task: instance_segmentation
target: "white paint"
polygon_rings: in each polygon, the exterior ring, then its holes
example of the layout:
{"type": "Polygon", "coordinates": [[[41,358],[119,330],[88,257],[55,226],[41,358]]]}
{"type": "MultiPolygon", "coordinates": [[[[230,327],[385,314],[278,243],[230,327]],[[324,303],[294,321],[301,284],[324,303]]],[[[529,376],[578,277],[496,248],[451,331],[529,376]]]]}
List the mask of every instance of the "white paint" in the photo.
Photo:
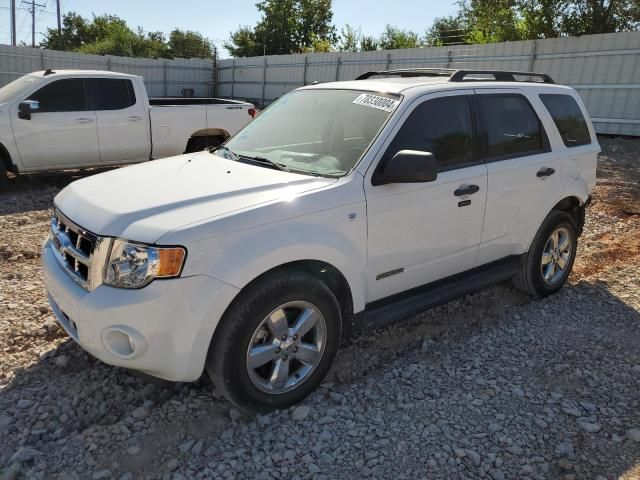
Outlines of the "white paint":
{"type": "Polygon", "coordinates": [[[0,143],[6,147],[13,162],[21,172],[29,172],[126,164],[146,161],[152,158],[162,158],[183,153],[191,136],[196,135],[217,134],[221,131],[233,135],[253,118],[247,112],[254,105],[244,102],[232,104],[149,106],[149,101],[142,77],[112,72],[84,70],[56,70],[53,74],[45,76],[40,71],[29,74],[35,81],[29,83],[0,108],[0,143]],[[122,78],[133,82],[137,103],[125,109],[96,111],[33,113],[30,120],[18,118],[19,104],[35,92],[49,83],[68,78],[122,78]]]}
{"type": "Polygon", "coordinates": [[[137,369],[170,380],[193,380],[202,372],[209,343],[223,313],[235,296],[255,278],[276,267],[298,260],[316,260],[328,263],[342,273],[350,287],[354,311],[361,312],[367,303],[507,256],[526,252],[543,219],[557,202],[571,195],[583,203],[594,187],[598,145],[587,113],[574,90],[555,85],[480,82],[462,83],[413,79],[344,82],[304,87],[308,89],[347,88],[365,91],[378,90],[401,93],[404,98],[353,171],[340,179],[306,176],[228,160],[204,152],[174,157],[108,172],[73,182],[55,198],[55,205],[72,221],[97,234],[162,245],[183,245],[189,253],[180,279],[155,281],[141,290],[121,290],[102,285],[90,293],[80,289],[55,262],[47,242],[42,250],[46,288],[56,303],[78,326],[80,345],[105,362],[137,369]],[[501,91],[516,91],[528,97],[548,134],[552,152],[440,172],[435,182],[373,186],[370,178],[391,141],[412,110],[423,101],[446,95],[481,95],[501,91]],[[572,148],[565,147],[551,118],[537,96],[544,91],[574,95],[586,117],[594,144],[572,148]],[[111,356],[101,342],[102,331],[115,326],[127,326],[147,340],[148,351],[130,360],[111,356]],[[467,198],[452,195],[463,184],[477,184],[481,190],[467,198]],[[553,167],[557,173],[542,180],[535,175],[541,167],[553,167]],[[377,275],[401,269],[401,273],[376,280],[377,275]],[[471,205],[459,208],[458,201],[471,199],[471,205]]]}

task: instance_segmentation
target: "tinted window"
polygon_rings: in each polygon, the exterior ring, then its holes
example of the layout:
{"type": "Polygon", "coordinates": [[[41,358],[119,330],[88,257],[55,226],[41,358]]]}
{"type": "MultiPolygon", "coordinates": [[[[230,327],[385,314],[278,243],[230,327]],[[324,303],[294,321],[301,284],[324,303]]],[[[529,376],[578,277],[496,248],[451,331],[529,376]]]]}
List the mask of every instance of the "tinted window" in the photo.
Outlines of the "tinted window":
{"type": "Polygon", "coordinates": [[[470,101],[467,96],[451,96],[426,101],[417,107],[409,116],[394,139],[386,153],[383,162],[387,161],[399,151],[404,150],[415,150],[433,153],[436,157],[440,171],[475,161],[474,160],[473,127],[471,119],[470,101]]]}
{"type": "Polygon", "coordinates": [[[61,79],[48,84],[29,96],[28,100],[35,100],[39,102],[40,106],[39,112],[61,112],[86,111],[86,103],[84,83],[83,79],[61,79]]]}
{"type": "Polygon", "coordinates": [[[591,140],[588,128],[584,117],[577,103],[574,98],[568,95],[560,94],[541,94],[540,98],[551,115],[557,127],[565,145],[568,147],[590,144],[591,140]]]}
{"type": "Polygon", "coordinates": [[[477,98],[481,116],[483,118],[481,150],[484,158],[512,157],[535,154],[548,150],[548,141],[539,119],[527,100],[522,95],[506,94],[478,95],[477,98]]]}
{"type": "Polygon", "coordinates": [[[93,110],[115,110],[127,108],[135,104],[136,102],[131,80],[99,78],[101,79],[88,79],[90,104],[93,110]]]}

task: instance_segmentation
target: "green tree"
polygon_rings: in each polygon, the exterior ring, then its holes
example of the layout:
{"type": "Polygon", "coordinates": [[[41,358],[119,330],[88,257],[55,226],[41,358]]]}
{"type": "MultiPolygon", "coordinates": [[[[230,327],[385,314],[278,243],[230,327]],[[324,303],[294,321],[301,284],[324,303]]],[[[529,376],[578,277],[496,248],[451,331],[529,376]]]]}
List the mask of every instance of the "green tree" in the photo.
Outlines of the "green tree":
{"type": "Polygon", "coordinates": [[[332,4],[332,0],[299,0],[296,7],[298,20],[294,35],[294,39],[296,43],[301,49],[313,47],[314,43],[318,45],[330,46],[337,41],[336,27],[332,24],[333,17],[332,4]]]}
{"type": "Polygon", "coordinates": [[[580,35],[606,33],[636,30],[640,27],[640,1],[636,0],[576,0],[568,3],[565,7],[562,22],[563,33],[570,35],[580,35]]]}
{"type": "Polygon", "coordinates": [[[96,40],[90,32],[89,24],[83,17],[73,12],[68,12],[63,17],[61,35],[59,35],[57,29],[49,28],[46,33],[41,45],[43,48],[69,50],[75,50],[85,44],[96,40]]]}
{"type": "Polygon", "coordinates": [[[213,47],[210,41],[198,32],[187,30],[174,29],[170,34],[168,42],[168,50],[171,55],[175,57],[190,58],[211,58],[213,55],[213,47]]]}
{"type": "Polygon", "coordinates": [[[224,45],[231,55],[236,57],[266,54],[286,54],[312,51],[327,50],[336,40],[337,36],[332,21],[333,13],[331,7],[331,0],[263,0],[255,5],[261,13],[261,17],[255,27],[240,27],[235,32],[231,32],[229,40],[224,45]]]}
{"type": "Polygon", "coordinates": [[[360,39],[359,43],[360,47],[359,46],[360,51],[373,51],[378,50],[380,45],[378,39],[372,36],[363,35],[360,39]]]}
{"type": "Polygon", "coordinates": [[[57,49],[95,54],[109,54],[114,55],[152,58],[177,56],[191,58],[201,58],[212,57],[212,43],[197,32],[176,29],[171,32],[168,42],[163,32],[151,32],[145,33],[140,27],[135,31],[128,26],[125,20],[115,15],[94,16],[92,20],[88,20],[72,11],[64,15],[61,36],[56,29],[48,29],[41,44],[43,48],[57,49]]]}
{"type": "Polygon", "coordinates": [[[478,44],[487,43],[521,40],[526,38],[526,29],[520,17],[517,0],[464,0],[459,3],[461,9],[460,16],[470,28],[467,34],[468,43],[478,44]]]}
{"type": "Polygon", "coordinates": [[[384,50],[421,47],[421,43],[418,34],[409,30],[403,30],[395,26],[387,25],[383,33],[380,38],[379,43],[380,48],[384,50]]]}
{"type": "Polygon", "coordinates": [[[445,17],[436,18],[431,28],[426,33],[424,43],[430,46],[439,46],[456,45],[466,43],[467,31],[465,20],[458,16],[449,16],[445,17]]]}
{"type": "Polygon", "coordinates": [[[224,42],[223,46],[229,53],[233,57],[237,58],[262,55],[263,51],[263,47],[257,41],[254,29],[249,26],[241,26],[235,32],[231,32],[229,41],[224,42]]]}
{"type": "Polygon", "coordinates": [[[349,24],[347,24],[342,28],[341,32],[338,45],[337,47],[339,51],[350,52],[357,52],[359,49],[362,36],[360,30],[355,28],[349,24]]]}

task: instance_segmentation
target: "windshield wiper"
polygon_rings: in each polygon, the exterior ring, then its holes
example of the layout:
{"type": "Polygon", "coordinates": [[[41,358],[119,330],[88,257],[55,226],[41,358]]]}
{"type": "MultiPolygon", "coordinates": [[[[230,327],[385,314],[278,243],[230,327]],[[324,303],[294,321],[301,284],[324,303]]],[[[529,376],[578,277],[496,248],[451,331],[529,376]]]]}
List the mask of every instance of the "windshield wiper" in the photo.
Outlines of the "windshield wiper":
{"type": "Polygon", "coordinates": [[[230,159],[234,161],[239,161],[239,156],[234,152],[230,149],[224,145],[220,145],[219,147],[212,151],[212,153],[213,153],[219,150],[223,150],[229,153],[229,154],[231,158],[230,159]]]}
{"type": "Polygon", "coordinates": [[[282,164],[273,161],[265,157],[244,155],[240,154],[239,158],[257,162],[260,163],[267,164],[277,169],[282,171],[291,172],[289,168],[282,164]]]}

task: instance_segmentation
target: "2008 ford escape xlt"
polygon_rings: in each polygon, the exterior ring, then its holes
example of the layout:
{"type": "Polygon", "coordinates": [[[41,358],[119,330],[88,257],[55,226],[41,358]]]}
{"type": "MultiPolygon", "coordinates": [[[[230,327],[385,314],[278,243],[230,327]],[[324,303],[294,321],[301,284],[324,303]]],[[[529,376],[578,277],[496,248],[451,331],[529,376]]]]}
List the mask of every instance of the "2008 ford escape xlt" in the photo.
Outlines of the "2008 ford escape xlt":
{"type": "Polygon", "coordinates": [[[83,348],[105,362],[175,381],[195,381],[205,369],[225,395],[243,409],[261,411],[285,407],[306,397],[322,380],[334,359],[341,338],[353,330],[380,327],[509,277],[523,291],[542,297],[560,289],[571,270],[595,177],[598,145],[588,114],[574,89],[557,85],[546,75],[520,72],[417,69],[364,73],[358,80],[306,86],[283,96],[219,149],[174,157],[104,173],[72,183],[55,198],[55,212],[42,256],[49,301],[60,323],[83,348]]]}

